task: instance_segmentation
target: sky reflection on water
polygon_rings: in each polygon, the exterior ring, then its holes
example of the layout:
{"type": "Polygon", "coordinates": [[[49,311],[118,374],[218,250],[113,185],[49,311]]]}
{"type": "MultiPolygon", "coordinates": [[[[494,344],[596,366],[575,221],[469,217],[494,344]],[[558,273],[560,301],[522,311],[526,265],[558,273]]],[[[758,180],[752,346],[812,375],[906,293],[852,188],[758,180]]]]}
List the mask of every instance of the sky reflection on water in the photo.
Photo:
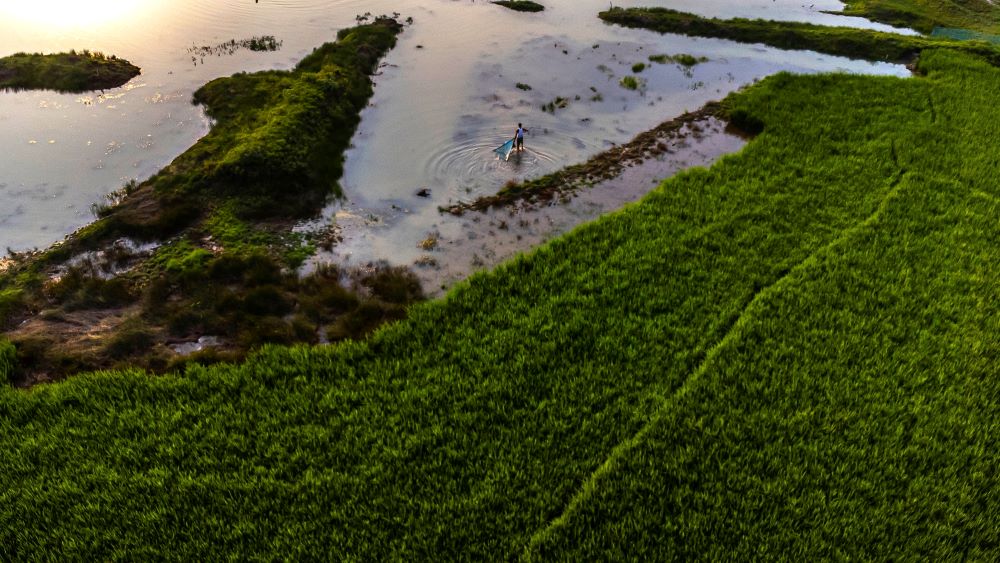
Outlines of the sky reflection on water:
{"type": "MultiPolygon", "coordinates": [[[[206,133],[209,125],[201,109],[189,103],[194,90],[211,79],[241,71],[288,68],[363,13],[400,13],[414,18],[376,80],[378,87],[347,157],[344,184],[347,209],[385,210],[395,205],[421,209],[398,224],[399,230],[368,249],[350,249],[355,256],[376,256],[426,230],[439,204],[489,193],[507,181],[537,176],[573,163],[656,124],[778,70],[813,72],[834,70],[903,75],[906,71],[897,65],[875,65],[809,53],[794,53],[715,40],[668,36],[605,25],[595,17],[607,0],[549,0],[543,14],[521,14],[478,0],[93,0],[86,2],[35,0],[28,2],[3,2],[0,8],[0,56],[20,51],[47,52],[88,49],[122,56],[141,66],[143,73],[121,89],[77,95],[37,92],[0,93],[0,249],[45,247],[92,220],[91,206],[132,178],[148,178],[206,133]],[[673,65],[653,65],[641,74],[645,88],[634,93],[618,87],[618,80],[651,54],[684,52],[711,59],[688,73],[673,65]],[[278,52],[192,57],[190,47],[271,34],[284,43],[278,52]],[[490,150],[511,133],[519,120],[529,128],[529,154],[515,165],[493,161],[490,150]],[[569,97],[569,106],[549,114],[540,107],[559,96],[569,97]],[[420,187],[432,188],[432,198],[413,204],[412,193],[420,187]],[[517,81],[532,85],[530,92],[515,88],[517,81]]],[[[706,0],[675,2],[628,0],[615,5],[662,5],[712,15],[755,16],[776,19],[805,19],[822,23],[864,22],[821,13],[820,9],[837,9],[840,3],[823,0],[811,8],[792,0],[706,0]]],[[[407,249],[395,258],[406,261],[412,253],[407,249]]]]}

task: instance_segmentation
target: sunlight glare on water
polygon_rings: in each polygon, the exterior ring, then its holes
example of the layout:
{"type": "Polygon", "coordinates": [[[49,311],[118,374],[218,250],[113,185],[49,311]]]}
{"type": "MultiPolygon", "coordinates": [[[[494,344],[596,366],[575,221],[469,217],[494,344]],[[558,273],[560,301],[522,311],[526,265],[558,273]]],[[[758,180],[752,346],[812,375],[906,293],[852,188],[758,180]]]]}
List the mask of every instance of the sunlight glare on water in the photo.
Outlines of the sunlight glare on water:
{"type": "Polygon", "coordinates": [[[0,3],[0,17],[32,25],[42,25],[59,28],[88,27],[110,24],[135,15],[137,11],[163,0],[36,0],[22,1],[18,0],[0,3]]]}

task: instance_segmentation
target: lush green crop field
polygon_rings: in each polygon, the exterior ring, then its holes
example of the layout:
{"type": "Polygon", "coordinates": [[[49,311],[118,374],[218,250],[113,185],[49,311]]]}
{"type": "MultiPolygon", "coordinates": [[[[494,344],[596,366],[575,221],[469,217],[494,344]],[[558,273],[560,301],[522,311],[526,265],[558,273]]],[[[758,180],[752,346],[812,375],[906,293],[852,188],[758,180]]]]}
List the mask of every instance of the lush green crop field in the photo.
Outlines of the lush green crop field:
{"type": "MultiPolygon", "coordinates": [[[[648,425],[617,449],[583,487],[561,518],[535,537],[529,552],[538,559],[722,559],[995,560],[1000,556],[1000,505],[996,497],[1000,464],[1000,383],[996,364],[1000,348],[1000,283],[993,268],[1000,257],[1000,192],[996,187],[998,134],[993,126],[1000,116],[988,101],[999,84],[997,70],[948,52],[932,52],[921,63],[929,78],[888,86],[891,80],[829,79],[829,90],[864,104],[863,113],[882,115],[879,125],[852,124],[868,141],[857,140],[897,169],[880,180],[862,179],[881,199],[869,214],[792,267],[781,280],[763,289],[680,389],[665,399],[648,425]]],[[[772,132],[809,127],[785,111],[832,118],[819,105],[832,103],[820,80],[777,78],[737,101],[748,108],[787,107],[766,113],[767,134],[746,152],[758,151],[772,132]]],[[[820,138],[820,151],[840,152],[820,138]]],[[[817,169],[829,168],[832,159],[814,161],[817,169]]],[[[843,193],[841,181],[825,193],[843,193]]]]}
{"type": "Polygon", "coordinates": [[[778,75],[726,101],[733,114],[764,129],[744,150],[711,167],[678,175],[642,201],[459,286],[443,300],[415,307],[407,320],[383,329],[368,341],[328,347],[267,348],[241,366],[190,367],[183,375],[152,377],[133,371],[87,375],[29,391],[0,390],[0,559],[280,559],[429,560],[749,558],[988,559],[999,558],[997,359],[1000,355],[1000,286],[993,271],[1000,249],[1000,112],[993,102],[1000,87],[1000,71],[965,53],[926,50],[919,63],[926,76],[911,79],[778,75]]]}

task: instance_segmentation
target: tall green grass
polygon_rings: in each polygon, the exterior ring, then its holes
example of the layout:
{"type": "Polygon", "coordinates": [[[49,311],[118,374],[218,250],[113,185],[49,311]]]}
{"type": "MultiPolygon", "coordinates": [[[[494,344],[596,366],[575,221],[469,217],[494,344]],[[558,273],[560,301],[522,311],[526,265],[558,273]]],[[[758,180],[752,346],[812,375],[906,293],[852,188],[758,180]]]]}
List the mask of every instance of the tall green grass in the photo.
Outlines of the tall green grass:
{"type": "Polygon", "coordinates": [[[799,77],[781,74],[727,100],[728,107],[764,129],[741,153],[673,178],[645,199],[457,287],[443,300],[416,307],[407,320],[378,331],[369,341],[328,347],[265,348],[244,364],[191,367],[182,375],[153,378],[137,371],[92,374],[25,392],[0,392],[0,558],[24,561],[62,559],[510,560],[832,558],[921,559],[996,558],[997,392],[993,365],[1000,354],[1000,289],[990,269],[998,262],[998,110],[988,101],[1000,87],[999,71],[965,53],[926,52],[921,63],[927,77],[907,79],[830,75],[799,77]]]}
{"type": "Polygon", "coordinates": [[[16,350],[13,344],[6,340],[0,340],[0,387],[9,383],[17,364],[16,350]]]}

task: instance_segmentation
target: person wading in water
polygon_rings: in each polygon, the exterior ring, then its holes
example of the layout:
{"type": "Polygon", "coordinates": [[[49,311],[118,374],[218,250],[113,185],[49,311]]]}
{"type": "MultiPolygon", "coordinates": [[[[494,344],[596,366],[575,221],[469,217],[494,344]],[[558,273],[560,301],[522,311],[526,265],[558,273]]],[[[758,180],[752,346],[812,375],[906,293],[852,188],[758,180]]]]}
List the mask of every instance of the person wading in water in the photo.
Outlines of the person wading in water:
{"type": "Polygon", "coordinates": [[[523,147],[524,135],[526,130],[520,122],[517,129],[515,133],[515,148],[520,151],[523,151],[523,147]]]}

